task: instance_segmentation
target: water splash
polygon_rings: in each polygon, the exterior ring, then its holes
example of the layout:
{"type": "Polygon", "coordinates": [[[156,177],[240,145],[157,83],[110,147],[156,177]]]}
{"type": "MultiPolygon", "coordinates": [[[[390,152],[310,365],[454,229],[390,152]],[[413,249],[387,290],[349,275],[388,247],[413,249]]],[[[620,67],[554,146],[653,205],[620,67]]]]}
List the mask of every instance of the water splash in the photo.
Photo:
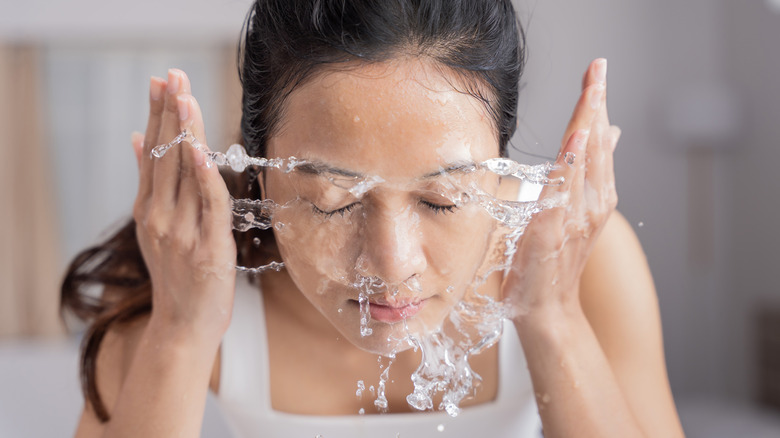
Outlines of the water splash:
{"type": "Polygon", "coordinates": [[[368,326],[371,320],[370,309],[370,304],[368,299],[368,295],[365,291],[361,291],[359,295],[360,317],[360,333],[362,337],[370,336],[374,331],[368,326]]]}
{"type": "Polygon", "coordinates": [[[562,178],[556,178],[552,179],[548,178],[550,171],[554,169],[554,165],[550,163],[546,163],[539,165],[529,165],[516,162],[508,158],[492,158],[481,163],[482,167],[493,173],[502,176],[513,176],[523,181],[527,181],[535,184],[552,185],[558,185],[564,182],[562,178]]]}
{"type": "Polygon", "coordinates": [[[386,367],[382,362],[383,357],[381,356],[379,357],[380,363],[380,369],[384,368],[380,375],[379,383],[377,389],[377,396],[374,402],[375,406],[380,413],[386,413],[388,408],[388,401],[386,397],[385,390],[387,381],[389,377],[389,372],[394,359],[394,357],[389,357],[386,367]]]}
{"type": "MultiPolygon", "coordinates": [[[[511,305],[479,294],[476,289],[495,271],[510,269],[519,239],[534,216],[543,210],[564,206],[569,202],[567,192],[556,193],[536,201],[522,202],[502,199],[473,185],[461,187],[456,179],[441,181],[447,193],[446,197],[459,207],[472,203],[482,208],[497,223],[497,232],[503,244],[492,254],[486,255],[486,265],[475,278],[471,288],[451,312],[439,330],[422,334],[410,333],[404,319],[405,339],[387,339],[397,345],[405,343],[421,351],[422,361],[411,377],[415,390],[405,398],[408,404],[417,410],[432,410],[436,396],[441,394],[441,402],[437,408],[453,416],[459,415],[461,401],[475,395],[482,378],[469,366],[469,358],[495,345],[501,337],[504,320],[512,315],[511,305]]],[[[294,157],[265,159],[248,156],[241,145],[231,145],[225,154],[210,151],[186,129],[171,142],[154,148],[150,156],[159,159],[174,146],[187,143],[207,154],[209,164],[229,167],[236,172],[245,172],[248,168],[273,169],[286,173],[307,168],[317,170],[315,164],[294,157]]],[[[242,233],[252,229],[268,230],[273,226],[279,232],[286,226],[282,221],[272,222],[273,217],[282,207],[270,200],[230,199],[234,229],[242,233]]],[[[549,178],[556,165],[549,163],[533,166],[519,163],[507,158],[493,158],[480,163],[466,173],[482,170],[504,177],[512,177],[535,184],[558,186],[564,182],[563,177],[549,178]]],[[[391,289],[379,278],[357,274],[353,280],[343,282],[358,292],[360,315],[359,329],[361,337],[372,336],[375,331],[371,328],[370,295],[381,293],[397,294],[397,288],[391,289]]],[[[332,185],[345,190],[352,196],[358,199],[386,181],[377,176],[354,177],[327,177],[332,185]]],[[[385,391],[392,357],[381,371],[374,404],[380,413],[388,409],[385,391]]],[[[253,268],[237,266],[237,270],[252,274],[281,270],[285,266],[280,261],[253,268]]],[[[422,286],[415,276],[403,285],[415,293],[422,293],[422,286]]],[[[366,385],[359,380],[355,396],[362,397],[366,385]]],[[[568,153],[562,159],[571,166],[575,160],[574,154],[568,153]]],[[[445,293],[452,294],[456,288],[448,286],[445,293]]],[[[254,238],[254,245],[259,246],[259,240],[254,238]]],[[[436,429],[443,431],[443,424],[436,429]]]]}

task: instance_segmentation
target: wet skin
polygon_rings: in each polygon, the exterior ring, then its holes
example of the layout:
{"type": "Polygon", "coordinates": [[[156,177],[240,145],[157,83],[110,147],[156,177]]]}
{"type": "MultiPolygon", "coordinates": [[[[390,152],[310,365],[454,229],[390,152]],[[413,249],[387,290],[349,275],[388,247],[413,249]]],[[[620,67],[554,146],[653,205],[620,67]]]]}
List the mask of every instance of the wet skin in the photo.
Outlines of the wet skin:
{"type": "MultiPolygon", "coordinates": [[[[387,354],[410,347],[398,341],[408,333],[435,330],[472,283],[489,244],[489,234],[495,224],[477,204],[456,206],[447,192],[453,182],[463,184],[477,180],[481,186],[495,193],[499,182],[495,175],[463,175],[456,171],[438,176],[437,171],[498,156],[496,131],[481,102],[452,88],[454,78],[422,61],[416,60],[359,66],[353,69],[324,72],[296,90],[289,98],[280,132],[269,140],[269,157],[296,157],[318,163],[316,172],[267,172],[264,187],[267,197],[286,207],[275,213],[274,221],[285,223],[284,229],[275,231],[279,249],[296,290],[290,293],[307,299],[321,315],[310,314],[312,320],[327,320],[345,338],[362,350],[387,354]],[[377,279],[384,285],[368,298],[374,306],[371,336],[360,336],[359,290],[349,285],[357,275],[377,279]],[[350,174],[382,178],[382,182],[358,198],[330,180],[348,178],[350,174]]],[[[298,300],[290,298],[288,305],[295,306],[298,300]]]]}

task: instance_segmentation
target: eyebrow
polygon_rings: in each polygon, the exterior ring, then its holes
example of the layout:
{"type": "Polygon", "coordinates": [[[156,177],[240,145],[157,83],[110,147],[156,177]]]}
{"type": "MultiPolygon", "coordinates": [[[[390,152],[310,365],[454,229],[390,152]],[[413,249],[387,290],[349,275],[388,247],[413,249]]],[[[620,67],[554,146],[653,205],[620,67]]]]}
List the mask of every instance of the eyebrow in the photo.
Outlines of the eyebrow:
{"type": "MultiPolygon", "coordinates": [[[[296,169],[304,173],[314,175],[331,174],[353,178],[365,178],[366,175],[358,172],[329,165],[323,162],[316,161],[312,161],[296,166],[296,169]]],[[[419,179],[429,179],[444,175],[447,175],[460,172],[470,172],[478,168],[476,162],[466,161],[450,163],[448,166],[426,174],[419,179]]]]}

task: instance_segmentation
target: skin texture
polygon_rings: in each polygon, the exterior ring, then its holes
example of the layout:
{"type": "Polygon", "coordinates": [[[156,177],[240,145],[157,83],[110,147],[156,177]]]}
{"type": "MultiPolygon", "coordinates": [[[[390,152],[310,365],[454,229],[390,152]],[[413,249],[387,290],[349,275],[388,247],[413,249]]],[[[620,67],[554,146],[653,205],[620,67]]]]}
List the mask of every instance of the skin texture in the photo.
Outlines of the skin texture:
{"type": "MultiPolygon", "coordinates": [[[[524,273],[492,278],[480,289],[483,293],[512,300],[519,311],[514,321],[527,357],[546,436],[660,436],[682,436],[666,376],[655,292],[643,253],[630,227],[617,212],[611,159],[619,131],[610,127],[606,112],[605,61],[592,63],[583,79],[583,92],[567,129],[557,172],[566,179],[566,186],[545,188],[544,197],[560,190],[570,194],[570,205],[539,214],[526,231],[515,260],[524,273]],[[563,162],[566,150],[578,154],[573,166],[563,162]]],[[[225,188],[215,169],[204,166],[202,156],[191,148],[173,149],[159,162],[147,158],[151,146],[169,141],[182,127],[190,127],[203,139],[200,114],[183,72],[172,71],[167,81],[152,79],[151,119],[145,137],[134,138],[142,178],[134,212],[145,260],[165,267],[152,272],[154,310],[150,317],[111,330],[98,358],[98,384],[113,419],[101,426],[87,404],[76,436],[198,436],[208,386],[218,391],[219,341],[229,322],[235,277],[222,269],[236,254],[231,240],[225,188]]],[[[473,259],[452,257],[450,250],[480,243],[466,240],[441,249],[425,236],[446,227],[446,215],[432,215],[420,201],[431,194],[408,182],[448,162],[466,157],[479,160],[497,155],[498,148],[492,126],[475,100],[447,88],[446,78],[419,61],[406,61],[321,75],[291,97],[283,128],[269,143],[271,155],[304,157],[379,176],[388,184],[361,198],[353,211],[370,233],[361,234],[343,223],[322,225],[355,244],[334,262],[339,270],[351,265],[398,286],[402,298],[413,297],[404,280],[416,274],[429,292],[454,281],[445,281],[447,266],[468,267],[473,259]],[[401,228],[424,231],[403,235],[401,228]]],[[[323,294],[317,285],[333,265],[317,266],[317,260],[331,255],[331,245],[307,247],[314,257],[301,253],[307,237],[299,232],[280,236],[280,247],[289,271],[269,274],[262,279],[268,329],[274,410],[305,414],[353,414],[362,406],[371,414],[371,400],[355,400],[354,381],[377,379],[376,343],[348,336],[356,331],[356,310],[346,308],[354,297],[329,280],[323,294]]],[[[312,204],[325,212],[355,201],[328,194],[328,185],[307,192],[303,183],[269,179],[265,188],[272,199],[294,201],[288,212],[316,217],[312,204]]],[[[399,353],[391,374],[398,384],[387,387],[391,413],[408,409],[402,398],[411,391],[407,380],[420,358],[410,350],[399,353]]],[[[494,399],[498,385],[496,347],[474,358],[473,369],[485,377],[485,386],[471,405],[494,399]]],[[[417,316],[421,327],[433,325],[454,301],[433,296],[417,316]]],[[[392,323],[374,326],[383,336],[394,329],[392,323]]],[[[483,182],[497,193],[510,189],[483,182]]],[[[478,222],[471,225],[476,233],[484,226],[478,222]]]]}
{"type": "Polygon", "coordinates": [[[457,207],[443,192],[448,185],[475,182],[495,193],[499,179],[494,175],[446,175],[423,177],[456,164],[482,161],[499,154],[494,131],[483,111],[471,96],[457,92],[434,69],[422,62],[406,62],[362,67],[358,73],[350,70],[326,73],[301,87],[288,100],[287,117],[281,132],[269,143],[269,156],[293,156],[355,173],[379,177],[383,181],[359,198],[328,181],[339,175],[268,172],[265,180],[267,197],[287,207],[275,214],[275,221],[285,223],[283,230],[274,232],[282,257],[297,288],[345,338],[362,349],[384,354],[411,347],[387,339],[403,339],[406,332],[434,331],[463,296],[487,250],[490,232],[495,223],[476,203],[457,207]],[[369,325],[374,334],[360,337],[358,295],[356,289],[344,284],[340,277],[354,278],[355,274],[378,278],[386,285],[368,298],[371,303],[402,308],[411,302],[417,313],[405,322],[385,323],[375,320],[369,325]],[[420,291],[409,285],[416,280],[420,291]]]}

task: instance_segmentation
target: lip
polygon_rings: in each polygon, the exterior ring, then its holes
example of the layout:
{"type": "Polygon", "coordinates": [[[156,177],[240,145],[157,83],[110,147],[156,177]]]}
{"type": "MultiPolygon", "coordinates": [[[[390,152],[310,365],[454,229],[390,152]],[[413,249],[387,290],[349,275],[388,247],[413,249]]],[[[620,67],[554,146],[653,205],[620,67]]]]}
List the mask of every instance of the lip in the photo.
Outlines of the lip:
{"type": "Polygon", "coordinates": [[[391,304],[384,299],[369,301],[369,311],[371,319],[385,323],[395,323],[415,316],[425,305],[427,299],[417,300],[412,301],[408,300],[397,302],[391,304]]]}
{"type": "Polygon", "coordinates": [[[388,304],[372,303],[369,304],[369,310],[372,319],[387,323],[394,323],[412,317],[419,312],[426,301],[416,301],[418,302],[406,303],[392,306],[388,304]]]}

